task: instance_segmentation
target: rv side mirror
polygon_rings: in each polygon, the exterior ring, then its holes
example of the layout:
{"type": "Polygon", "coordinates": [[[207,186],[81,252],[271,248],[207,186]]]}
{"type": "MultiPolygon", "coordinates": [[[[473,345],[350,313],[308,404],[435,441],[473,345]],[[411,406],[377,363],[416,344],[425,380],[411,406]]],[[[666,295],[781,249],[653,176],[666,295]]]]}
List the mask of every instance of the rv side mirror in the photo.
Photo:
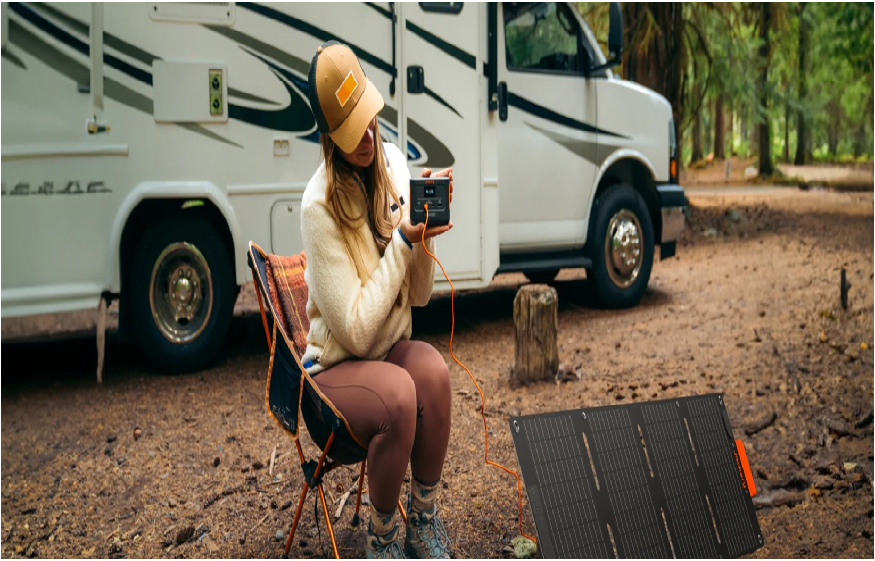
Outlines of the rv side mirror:
{"type": "Polygon", "coordinates": [[[615,60],[619,59],[622,53],[623,43],[623,19],[620,4],[617,2],[610,2],[610,9],[608,48],[609,52],[608,55],[610,60],[615,60]]]}
{"type": "Polygon", "coordinates": [[[606,63],[593,67],[585,66],[585,75],[589,76],[597,72],[620,65],[623,43],[623,21],[621,8],[619,2],[611,2],[610,7],[608,45],[608,57],[606,63]]]}

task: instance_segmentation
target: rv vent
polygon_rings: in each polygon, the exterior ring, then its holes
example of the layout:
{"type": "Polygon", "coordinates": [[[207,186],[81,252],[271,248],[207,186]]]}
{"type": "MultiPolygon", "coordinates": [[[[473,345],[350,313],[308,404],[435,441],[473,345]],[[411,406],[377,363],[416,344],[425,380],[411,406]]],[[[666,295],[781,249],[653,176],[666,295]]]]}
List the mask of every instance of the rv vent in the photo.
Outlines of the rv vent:
{"type": "Polygon", "coordinates": [[[149,4],[149,12],[152,20],[201,24],[226,25],[233,25],[235,16],[235,2],[154,2],[149,4]]]}

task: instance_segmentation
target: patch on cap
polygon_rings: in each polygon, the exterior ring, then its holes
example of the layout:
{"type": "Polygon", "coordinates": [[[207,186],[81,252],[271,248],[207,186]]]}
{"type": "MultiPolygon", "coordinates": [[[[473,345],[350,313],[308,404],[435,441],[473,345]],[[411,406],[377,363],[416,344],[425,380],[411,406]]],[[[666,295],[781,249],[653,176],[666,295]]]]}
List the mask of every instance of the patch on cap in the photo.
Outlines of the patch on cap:
{"type": "Polygon", "coordinates": [[[343,108],[357,88],[358,83],[351,69],[348,74],[336,92],[336,96],[341,106],[343,108]]]}

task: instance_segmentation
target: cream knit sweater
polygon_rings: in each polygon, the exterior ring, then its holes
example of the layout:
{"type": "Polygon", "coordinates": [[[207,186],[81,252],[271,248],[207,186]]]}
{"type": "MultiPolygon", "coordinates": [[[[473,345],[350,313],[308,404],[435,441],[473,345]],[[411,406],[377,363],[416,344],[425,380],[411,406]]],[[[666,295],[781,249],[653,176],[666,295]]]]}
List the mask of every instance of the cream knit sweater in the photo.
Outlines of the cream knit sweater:
{"type": "MultiPolygon", "coordinates": [[[[406,240],[396,227],[382,257],[366,220],[360,228],[357,236],[345,235],[336,221],[325,198],[326,180],[324,161],[307,184],[302,201],[302,239],[307,258],[305,276],[309,297],[306,309],[310,323],[307,346],[302,362],[311,376],[346,359],[383,360],[396,342],[410,338],[412,330],[411,306],[425,306],[433,291],[434,261],[415,240],[406,240]]],[[[383,143],[389,169],[403,207],[392,210],[395,221],[400,221],[399,216],[409,216],[409,171],[403,154],[393,143],[383,143]]],[[[425,241],[429,251],[434,253],[434,237],[425,241]]],[[[362,209],[355,209],[350,215],[358,216],[362,209]]]]}

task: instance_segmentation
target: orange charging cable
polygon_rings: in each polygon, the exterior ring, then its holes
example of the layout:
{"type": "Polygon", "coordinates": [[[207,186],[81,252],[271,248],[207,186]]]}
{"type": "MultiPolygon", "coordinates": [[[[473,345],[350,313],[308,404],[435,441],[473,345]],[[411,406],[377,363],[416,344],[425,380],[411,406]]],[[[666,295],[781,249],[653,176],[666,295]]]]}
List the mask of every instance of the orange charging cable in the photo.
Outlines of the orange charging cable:
{"type": "Polygon", "coordinates": [[[454,288],[450,279],[438,258],[430,252],[428,250],[425,244],[425,230],[427,229],[428,215],[428,205],[425,205],[425,222],[422,235],[422,247],[429,256],[431,256],[440,267],[446,279],[451,287],[451,308],[452,318],[450,344],[450,349],[451,355],[457,364],[465,370],[476,387],[481,396],[481,413],[484,425],[485,449],[484,457],[487,464],[500,468],[506,472],[515,476],[517,480],[519,499],[519,522],[521,535],[531,540],[536,543],[538,539],[525,533],[523,529],[522,516],[522,500],[521,483],[519,475],[514,471],[502,465],[496,463],[489,460],[488,455],[488,431],[485,414],[485,398],[482,389],[473,376],[469,369],[457,359],[453,352],[453,338],[455,321],[454,306],[454,288]]]}

